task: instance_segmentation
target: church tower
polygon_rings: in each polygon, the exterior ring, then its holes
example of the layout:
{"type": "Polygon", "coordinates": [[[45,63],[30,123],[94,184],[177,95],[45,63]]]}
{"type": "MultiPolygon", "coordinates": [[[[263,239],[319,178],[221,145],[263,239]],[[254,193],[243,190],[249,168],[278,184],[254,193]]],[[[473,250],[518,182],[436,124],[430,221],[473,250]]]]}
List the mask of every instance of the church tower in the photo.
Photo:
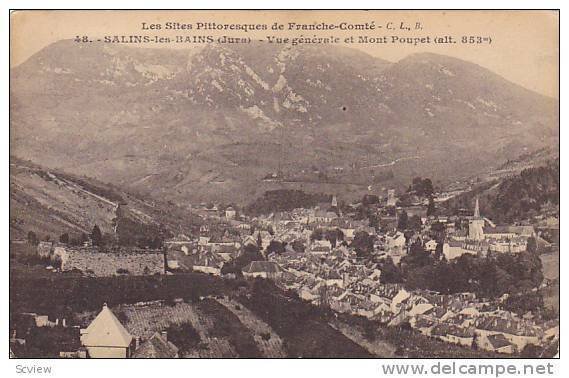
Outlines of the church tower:
{"type": "Polygon", "coordinates": [[[480,215],[479,202],[478,196],[475,203],[474,214],[472,218],[469,222],[469,231],[468,238],[472,240],[480,240],[484,239],[484,231],[483,233],[484,221],[480,215]]]}

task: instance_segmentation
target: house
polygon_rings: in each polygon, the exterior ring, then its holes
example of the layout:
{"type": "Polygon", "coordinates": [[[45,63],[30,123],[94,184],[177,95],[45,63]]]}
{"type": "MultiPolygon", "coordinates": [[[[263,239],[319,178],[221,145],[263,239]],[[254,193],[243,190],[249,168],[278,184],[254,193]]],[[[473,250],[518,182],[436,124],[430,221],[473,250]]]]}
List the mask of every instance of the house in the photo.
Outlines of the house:
{"type": "Polygon", "coordinates": [[[169,259],[168,258],[167,263],[168,269],[179,269],[180,267],[180,265],[178,261],[177,260],[169,259]]]}
{"type": "Polygon", "coordinates": [[[326,240],[314,240],[311,245],[310,248],[311,253],[319,255],[323,255],[328,254],[331,252],[332,246],[330,241],[326,240]]]}
{"type": "Polygon", "coordinates": [[[439,324],[431,329],[431,335],[440,339],[446,342],[463,346],[467,347],[471,347],[474,340],[474,330],[470,328],[465,328],[454,325],[443,324],[439,324]]]}
{"type": "Polygon", "coordinates": [[[280,267],[277,263],[269,261],[253,261],[242,269],[243,276],[247,278],[256,278],[258,277],[268,279],[272,279],[279,278],[282,274],[284,270],[280,267]]]}
{"type": "Polygon", "coordinates": [[[50,258],[51,255],[53,250],[53,244],[52,242],[44,241],[40,241],[37,247],[37,252],[40,258],[50,258]]]}
{"type": "Polygon", "coordinates": [[[468,249],[462,248],[466,245],[464,242],[452,240],[450,240],[443,244],[443,254],[448,261],[457,258],[466,253],[477,255],[479,251],[472,249],[468,249]]]}
{"type": "Polygon", "coordinates": [[[422,205],[415,205],[406,207],[405,206],[405,210],[409,218],[416,216],[420,218],[422,218],[426,217],[427,211],[427,207],[422,205]]]}
{"type": "Polygon", "coordinates": [[[146,341],[133,353],[132,358],[179,358],[179,353],[178,355],[179,350],[174,344],[169,341],[167,337],[167,333],[164,331],[160,333],[156,332],[146,341]]]}
{"type": "Polygon", "coordinates": [[[388,189],[387,192],[387,199],[386,206],[389,207],[395,207],[398,199],[395,194],[395,190],[393,189],[388,189]]]}
{"type": "Polygon", "coordinates": [[[329,270],[320,275],[318,278],[323,280],[325,282],[326,286],[333,286],[335,285],[341,288],[345,287],[344,286],[344,281],[342,276],[337,272],[333,270],[329,270]]]}
{"type": "Polygon", "coordinates": [[[399,313],[400,308],[404,305],[411,296],[411,293],[410,293],[404,289],[402,289],[393,297],[390,308],[393,314],[399,313]]]}
{"type": "Polygon", "coordinates": [[[219,275],[221,274],[221,269],[222,263],[221,259],[217,256],[211,253],[206,252],[197,256],[193,256],[192,267],[193,272],[199,272],[208,274],[219,275]]]}
{"type": "Polygon", "coordinates": [[[256,239],[251,235],[248,235],[243,238],[242,243],[243,247],[251,246],[258,247],[256,239]]]}
{"type": "Polygon", "coordinates": [[[222,261],[227,262],[235,258],[240,254],[241,250],[234,246],[219,246],[211,249],[211,252],[222,260],[222,261]]]}
{"type": "Polygon", "coordinates": [[[436,251],[436,248],[438,244],[435,240],[430,240],[426,242],[424,246],[426,251],[432,253],[436,251]]]}
{"type": "Polygon", "coordinates": [[[308,284],[304,285],[300,288],[298,293],[300,298],[306,301],[313,302],[317,302],[320,298],[320,289],[322,286],[322,282],[317,282],[319,283],[314,283],[311,285],[308,284]]]}
{"type": "Polygon", "coordinates": [[[478,346],[483,349],[499,353],[511,354],[515,353],[516,349],[514,345],[501,333],[496,333],[498,334],[487,335],[484,337],[480,337],[478,342],[478,346]]]}
{"type": "Polygon", "coordinates": [[[229,206],[225,211],[225,216],[227,220],[230,220],[235,219],[236,215],[236,211],[233,207],[229,206]]]}
{"type": "Polygon", "coordinates": [[[131,356],[133,347],[133,338],[107,306],[105,302],[101,311],[85,330],[81,330],[81,344],[85,347],[90,358],[128,358],[131,356]]]}
{"type": "Polygon", "coordinates": [[[406,241],[405,237],[403,233],[399,231],[395,231],[397,232],[391,232],[386,234],[386,246],[388,250],[401,250],[405,247],[406,243],[406,241]]]}
{"type": "Polygon", "coordinates": [[[432,304],[428,303],[420,303],[415,305],[414,305],[409,312],[409,315],[412,316],[420,315],[424,314],[429,311],[434,307],[432,304]]]}
{"type": "Polygon", "coordinates": [[[495,239],[510,238],[517,236],[520,236],[526,238],[530,237],[534,237],[536,234],[535,230],[533,226],[498,226],[494,227],[484,227],[484,234],[486,237],[495,239]]]}
{"type": "Polygon", "coordinates": [[[312,223],[323,223],[325,224],[330,223],[334,220],[338,218],[338,217],[336,213],[332,211],[328,211],[320,209],[316,209],[314,213],[313,217],[308,219],[311,224],[312,223]]]}
{"type": "Polygon", "coordinates": [[[435,322],[430,319],[422,317],[412,317],[410,320],[410,324],[412,328],[413,328],[424,335],[430,336],[431,335],[431,331],[435,324],[435,322]]]}
{"type": "Polygon", "coordinates": [[[234,246],[238,248],[241,246],[239,239],[231,235],[227,231],[222,235],[217,234],[213,236],[207,241],[207,245],[210,249],[219,247],[220,246],[234,246]]]}
{"type": "Polygon", "coordinates": [[[51,327],[56,326],[54,322],[49,321],[48,315],[39,315],[35,313],[22,313],[21,316],[22,318],[26,318],[30,320],[37,327],[51,327]]]}

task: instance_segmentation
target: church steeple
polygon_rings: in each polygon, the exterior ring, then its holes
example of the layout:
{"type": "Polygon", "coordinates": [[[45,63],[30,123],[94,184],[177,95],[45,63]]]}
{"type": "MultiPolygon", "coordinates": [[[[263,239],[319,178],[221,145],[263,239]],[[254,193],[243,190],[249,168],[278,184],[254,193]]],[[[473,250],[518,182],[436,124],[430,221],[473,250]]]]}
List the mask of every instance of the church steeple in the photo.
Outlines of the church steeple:
{"type": "Polygon", "coordinates": [[[480,218],[479,200],[479,199],[477,196],[476,198],[474,213],[474,218],[480,218]]]}
{"type": "Polygon", "coordinates": [[[479,200],[477,196],[475,204],[474,214],[472,218],[469,222],[469,230],[468,239],[475,240],[479,241],[484,239],[484,232],[483,228],[485,223],[484,219],[480,215],[479,200]]]}

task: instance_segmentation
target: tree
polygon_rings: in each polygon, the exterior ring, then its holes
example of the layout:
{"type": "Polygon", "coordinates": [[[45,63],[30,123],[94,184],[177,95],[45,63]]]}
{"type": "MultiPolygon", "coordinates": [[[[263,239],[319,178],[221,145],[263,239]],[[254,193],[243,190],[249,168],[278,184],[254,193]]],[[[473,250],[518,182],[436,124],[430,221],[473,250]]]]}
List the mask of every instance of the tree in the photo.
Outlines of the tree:
{"type": "Polygon", "coordinates": [[[91,238],[93,245],[97,246],[101,246],[102,244],[102,234],[100,228],[97,226],[99,225],[95,225],[91,233],[91,238]]]}
{"type": "Polygon", "coordinates": [[[402,231],[403,230],[407,229],[408,225],[408,216],[406,212],[404,210],[399,216],[397,228],[402,231]]]}
{"type": "Polygon", "coordinates": [[[532,344],[527,344],[523,349],[520,354],[522,358],[540,358],[542,353],[542,348],[536,345],[532,344]]]}
{"type": "Polygon", "coordinates": [[[338,241],[342,241],[344,239],[344,235],[342,231],[340,229],[336,228],[336,229],[326,231],[325,234],[325,238],[329,241],[330,241],[332,248],[336,247],[338,241]]]}
{"type": "Polygon", "coordinates": [[[152,249],[162,249],[163,245],[163,238],[159,235],[158,235],[149,241],[148,246],[152,249]]]}
{"type": "Polygon", "coordinates": [[[373,237],[368,234],[367,232],[363,231],[357,231],[351,244],[351,245],[355,250],[358,256],[362,257],[365,256],[369,256],[373,251],[373,237]]]}
{"type": "Polygon", "coordinates": [[[263,244],[262,241],[261,232],[259,231],[257,235],[257,246],[260,250],[261,249],[263,244]]]}
{"type": "Polygon", "coordinates": [[[407,224],[408,222],[407,227],[413,230],[419,231],[421,229],[422,223],[421,218],[417,215],[413,215],[413,216],[409,218],[407,224]]]}
{"type": "Polygon", "coordinates": [[[67,233],[63,233],[59,238],[60,243],[67,244],[69,243],[69,234],[67,233]]]}
{"type": "Polygon", "coordinates": [[[527,246],[526,248],[527,252],[532,253],[534,253],[533,254],[537,252],[537,242],[535,237],[529,237],[527,241],[527,246]]]}
{"type": "Polygon", "coordinates": [[[399,283],[403,282],[402,274],[400,270],[394,263],[391,257],[388,256],[387,258],[380,261],[378,266],[381,271],[381,283],[399,283]]]}
{"type": "Polygon", "coordinates": [[[422,267],[428,265],[432,265],[433,261],[429,253],[425,251],[419,239],[418,239],[410,246],[409,253],[401,259],[401,266],[404,267],[406,272],[416,267],[422,267]]]}
{"type": "Polygon", "coordinates": [[[81,246],[86,242],[87,242],[89,238],[86,233],[81,233],[81,234],[75,237],[75,236],[70,239],[70,244],[74,246],[81,246]]]}
{"type": "Polygon", "coordinates": [[[432,181],[428,178],[427,178],[423,180],[422,185],[422,195],[427,196],[431,196],[434,192],[432,181]]]}
{"type": "Polygon", "coordinates": [[[433,198],[431,196],[429,199],[429,203],[427,209],[427,216],[435,215],[436,211],[436,210],[433,198]]]}
{"type": "Polygon", "coordinates": [[[322,240],[324,237],[324,232],[321,228],[317,228],[312,232],[310,237],[311,241],[318,240],[322,240]]]}
{"type": "Polygon", "coordinates": [[[369,222],[369,226],[374,228],[377,229],[379,228],[379,218],[377,215],[370,212],[370,213],[368,216],[369,222]]]}
{"type": "Polygon", "coordinates": [[[444,256],[443,250],[444,246],[444,241],[440,240],[442,241],[437,242],[436,248],[435,250],[434,257],[436,261],[441,260],[444,256]]]}
{"type": "Polygon", "coordinates": [[[364,206],[372,204],[375,204],[379,203],[379,198],[377,195],[369,194],[365,194],[362,199],[362,203],[364,206]]]}
{"type": "Polygon", "coordinates": [[[37,235],[32,231],[29,231],[27,235],[27,239],[28,243],[34,246],[36,246],[40,243],[39,242],[37,235]]]}
{"type": "Polygon", "coordinates": [[[442,223],[438,221],[431,224],[431,232],[437,240],[438,241],[442,240],[444,237],[446,229],[446,226],[442,223]]]}
{"type": "Polygon", "coordinates": [[[293,241],[291,245],[294,251],[298,253],[303,253],[305,252],[305,248],[304,244],[301,239],[297,239],[293,241]]]}
{"type": "Polygon", "coordinates": [[[285,243],[280,242],[273,239],[267,247],[266,252],[267,256],[271,253],[281,254],[285,252],[285,243]]]}
{"type": "Polygon", "coordinates": [[[429,178],[423,179],[420,177],[415,177],[412,182],[407,192],[415,192],[419,196],[431,196],[434,192],[432,182],[429,178]]]}

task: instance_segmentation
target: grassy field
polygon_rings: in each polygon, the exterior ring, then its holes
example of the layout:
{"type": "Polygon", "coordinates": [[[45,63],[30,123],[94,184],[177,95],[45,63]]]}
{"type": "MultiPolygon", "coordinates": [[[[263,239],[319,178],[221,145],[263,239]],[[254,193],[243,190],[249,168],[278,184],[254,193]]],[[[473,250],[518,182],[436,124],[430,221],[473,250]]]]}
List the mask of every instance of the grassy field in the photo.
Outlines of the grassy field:
{"type": "Polygon", "coordinates": [[[233,348],[239,357],[254,358],[263,357],[256,343],[251,330],[244,326],[241,322],[238,317],[214,299],[207,298],[196,303],[197,310],[210,320],[211,324],[209,331],[210,337],[217,338],[227,339],[229,343],[233,348]]]}
{"type": "Polygon", "coordinates": [[[559,278],[560,269],[559,260],[560,260],[559,251],[555,251],[550,253],[539,255],[542,262],[544,278],[552,280],[559,278]]]}

